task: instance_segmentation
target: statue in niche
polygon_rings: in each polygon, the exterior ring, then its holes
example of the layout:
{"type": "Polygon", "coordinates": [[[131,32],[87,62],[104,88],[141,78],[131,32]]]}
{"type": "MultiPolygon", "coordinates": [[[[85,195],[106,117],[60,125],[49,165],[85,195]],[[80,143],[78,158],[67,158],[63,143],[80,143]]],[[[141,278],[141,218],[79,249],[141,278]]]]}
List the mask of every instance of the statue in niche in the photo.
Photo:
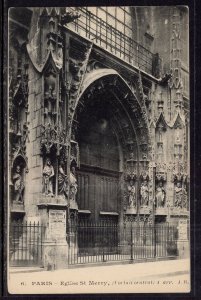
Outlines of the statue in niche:
{"type": "Polygon", "coordinates": [[[134,182],[135,181],[131,180],[128,186],[129,198],[128,196],[129,207],[135,207],[136,205],[136,198],[135,193],[136,193],[135,189],[134,182]]]}
{"type": "Polygon", "coordinates": [[[141,206],[148,206],[149,202],[149,196],[148,198],[149,191],[147,182],[146,180],[141,183],[140,194],[141,202],[141,206]]]}
{"type": "Polygon", "coordinates": [[[163,187],[163,183],[164,182],[160,181],[158,186],[156,190],[156,203],[157,207],[164,207],[165,203],[165,191],[163,187]]]}
{"type": "Polygon", "coordinates": [[[187,209],[187,206],[188,196],[186,183],[184,183],[183,186],[183,200],[182,207],[187,209]]]}
{"type": "Polygon", "coordinates": [[[49,158],[46,161],[43,171],[43,178],[44,190],[44,194],[46,195],[53,196],[53,181],[54,173],[54,169],[49,158]]]}
{"type": "Polygon", "coordinates": [[[69,199],[72,201],[76,201],[76,196],[78,188],[77,181],[75,173],[75,169],[74,165],[71,169],[69,183],[69,189],[70,187],[69,194],[69,199]]]}
{"type": "Polygon", "coordinates": [[[23,200],[23,192],[25,187],[24,185],[23,178],[21,174],[21,169],[19,165],[17,165],[16,168],[15,172],[12,177],[14,186],[15,198],[15,199],[13,200],[22,202],[23,200]]]}
{"type": "Polygon", "coordinates": [[[63,167],[63,163],[62,161],[59,165],[58,170],[58,194],[61,195],[65,195],[67,198],[68,194],[68,178],[66,174],[64,172],[63,167]]]}
{"type": "Polygon", "coordinates": [[[177,182],[176,186],[175,187],[175,207],[179,207],[182,208],[182,198],[183,190],[180,182],[177,182]]]}
{"type": "Polygon", "coordinates": [[[129,153],[129,159],[132,159],[130,160],[134,159],[134,152],[133,151],[129,153]]]}

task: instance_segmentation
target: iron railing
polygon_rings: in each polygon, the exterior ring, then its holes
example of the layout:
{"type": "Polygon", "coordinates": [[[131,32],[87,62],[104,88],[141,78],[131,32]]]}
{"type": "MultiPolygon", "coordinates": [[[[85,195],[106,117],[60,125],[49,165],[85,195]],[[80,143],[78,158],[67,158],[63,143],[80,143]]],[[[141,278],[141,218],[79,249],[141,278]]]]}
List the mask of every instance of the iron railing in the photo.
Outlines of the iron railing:
{"type": "Polygon", "coordinates": [[[131,222],[121,225],[106,221],[96,223],[85,221],[80,222],[77,224],[71,220],[69,235],[70,236],[69,253],[68,257],[69,261],[68,264],[79,264],[100,262],[113,261],[121,261],[126,260],[131,261],[143,259],[151,259],[175,256],[177,255],[177,229],[175,226],[163,225],[157,225],[153,226],[149,225],[141,225],[131,222]]]}
{"type": "Polygon", "coordinates": [[[25,222],[24,223],[18,222],[12,222],[10,225],[10,237],[9,235],[10,241],[9,249],[10,259],[10,266],[23,266],[42,265],[42,244],[44,233],[45,227],[40,225],[40,224],[35,222],[31,223],[25,222]]]}
{"type": "Polygon", "coordinates": [[[80,7],[78,8],[70,8],[71,11],[80,14],[81,16],[73,21],[73,22],[68,24],[68,28],[72,29],[82,36],[86,37],[102,47],[106,48],[109,51],[128,62],[132,65],[138,67],[142,70],[156,77],[160,77],[161,60],[158,54],[154,54],[150,51],[134,40],[130,37],[126,35],[103,20],[89,11],[84,7],[80,7]]]}

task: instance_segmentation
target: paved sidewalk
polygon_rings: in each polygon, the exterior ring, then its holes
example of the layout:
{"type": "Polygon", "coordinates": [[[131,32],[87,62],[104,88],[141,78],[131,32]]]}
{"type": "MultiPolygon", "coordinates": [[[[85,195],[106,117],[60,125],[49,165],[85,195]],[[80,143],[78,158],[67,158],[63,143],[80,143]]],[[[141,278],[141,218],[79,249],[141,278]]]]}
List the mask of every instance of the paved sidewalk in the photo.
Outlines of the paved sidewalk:
{"type": "Polygon", "coordinates": [[[9,289],[10,293],[25,293],[29,294],[36,293],[42,294],[43,293],[60,293],[64,294],[75,293],[112,293],[159,292],[190,292],[190,276],[189,272],[190,268],[190,261],[187,259],[182,259],[180,260],[175,260],[135,263],[133,264],[98,266],[50,271],[41,270],[40,272],[36,272],[32,269],[29,273],[10,273],[9,278],[9,289]]]}

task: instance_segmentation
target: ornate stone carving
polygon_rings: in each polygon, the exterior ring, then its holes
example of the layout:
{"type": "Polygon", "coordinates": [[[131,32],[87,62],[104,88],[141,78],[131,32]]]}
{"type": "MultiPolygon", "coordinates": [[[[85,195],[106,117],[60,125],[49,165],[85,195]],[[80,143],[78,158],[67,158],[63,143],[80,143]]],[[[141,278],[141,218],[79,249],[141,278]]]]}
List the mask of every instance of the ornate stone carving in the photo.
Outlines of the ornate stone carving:
{"type": "Polygon", "coordinates": [[[176,99],[174,101],[175,107],[177,112],[181,112],[181,110],[183,107],[183,98],[180,90],[179,88],[176,92],[176,99]]]}
{"type": "MultiPolygon", "coordinates": [[[[26,62],[26,54],[22,51],[22,47],[18,47],[18,52],[17,61],[15,67],[17,67],[16,74],[14,71],[11,76],[9,88],[9,123],[10,127],[9,130],[10,150],[11,148],[10,154],[11,162],[14,167],[16,172],[17,163],[20,168],[22,173],[24,173],[24,171],[28,172],[28,160],[26,154],[26,145],[29,140],[29,131],[27,118],[29,113],[28,108],[28,66],[26,62]]],[[[18,199],[23,199],[20,195],[18,199]]],[[[23,190],[21,194],[23,194],[23,190]]]]}
{"type": "Polygon", "coordinates": [[[132,159],[128,159],[130,160],[127,160],[125,165],[127,172],[126,170],[124,178],[125,180],[125,200],[124,207],[126,211],[127,214],[131,214],[136,213],[136,208],[137,204],[136,199],[136,185],[137,175],[136,162],[132,159]]]}
{"type": "Polygon", "coordinates": [[[180,19],[180,14],[178,8],[175,7],[174,9],[173,22],[172,31],[172,35],[171,42],[172,40],[171,51],[171,77],[169,80],[169,84],[170,88],[179,88],[181,85],[181,37],[180,30],[181,26],[180,19]]]}
{"type": "Polygon", "coordinates": [[[182,189],[181,182],[178,181],[175,186],[175,198],[174,205],[175,207],[179,207],[182,208],[182,196],[183,192],[182,189]]]}
{"type": "Polygon", "coordinates": [[[136,191],[134,183],[133,179],[132,181],[131,179],[128,185],[127,184],[128,194],[128,206],[129,208],[133,208],[136,207],[136,191]]]}
{"type": "Polygon", "coordinates": [[[163,182],[167,180],[167,175],[165,171],[165,169],[161,169],[158,171],[157,169],[156,174],[156,181],[159,182],[163,182]]]}
{"type": "Polygon", "coordinates": [[[44,154],[49,154],[54,147],[57,152],[57,155],[61,155],[60,154],[63,148],[63,150],[67,147],[66,136],[66,130],[61,127],[54,125],[52,126],[49,122],[46,126],[42,126],[43,130],[41,134],[41,149],[44,154]]]}
{"type": "Polygon", "coordinates": [[[21,169],[20,165],[17,165],[15,169],[15,171],[12,177],[14,188],[14,200],[17,202],[23,202],[23,195],[24,189],[25,187],[22,173],[23,173],[21,169]]]}
{"type": "Polygon", "coordinates": [[[49,100],[51,102],[49,103],[56,101],[56,87],[57,89],[56,82],[56,71],[52,65],[50,64],[47,68],[46,73],[45,71],[44,86],[44,90],[45,100],[49,100]]]}
{"type": "Polygon", "coordinates": [[[178,181],[182,181],[183,177],[186,178],[187,170],[187,163],[185,162],[179,161],[175,161],[177,162],[169,163],[169,167],[168,169],[172,171],[172,180],[173,182],[178,181]]]}
{"type": "Polygon", "coordinates": [[[128,181],[133,180],[134,182],[137,178],[137,172],[135,169],[134,171],[126,172],[125,175],[125,180],[128,181]]]}
{"type": "Polygon", "coordinates": [[[103,63],[96,60],[95,59],[91,59],[88,63],[87,68],[87,72],[89,73],[93,71],[94,70],[96,70],[102,68],[106,68],[106,64],[105,66],[103,63]]]}
{"type": "Polygon", "coordinates": [[[163,94],[161,91],[160,96],[160,100],[159,98],[157,102],[158,104],[158,112],[161,113],[163,112],[164,105],[163,94]]]}
{"type": "Polygon", "coordinates": [[[81,90],[83,78],[86,71],[88,60],[91,52],[92,46],[92,44],[85,44],[79,43],[75,40],[71,40],[70,49],[70,53],[69,68],[72,76],[72,80],[70,86],[70,99],[69,103],[68,122],[69,127],[68,125],[69,130],[70,130],[73,120],[74,113],[76,106],[78,97],[81,90]]]}
{"type": "Polygon", "coordinates": [[[71,145],[70,160],[72,164],[73,160],[78,168],[79,168],[80,164],[80,159],[79,146],[77,142],[72,140],[71,141],[71,145]]]}
{"type": "Polygon", "coordinates": [[[175,129],[180,129],[184,128],[185,124],[183,119],[180,114],[181,113],[177,113],[177,114],[174,119],[173,122],[173,126],[171,126],[175,129]]]}
{"type": "Polygon", "coordinates": [[[26,121],[21,128],[21,124],[20,122],[18,125],[18,130],[16,134],[13,134],[11,139],[10,140],[12,146],[11,149],[11,157],[13,161],[13,165],[17,157],[21,156],[25,162],[25,171],[28,172],[28,159],[26,155],[26,143],[29,142],[29,136],[28,138],[29,131],[26,121]],[[22,132],[21,129],[22,128],[23,128],[22,132]]]}
{"type": "Polygon", "coordinates": [[[54,169],[51,162],[49,158],[47,158],[45,164],[45,165],[43,169],[43,186],[44,194],[48,196],[54,196],[53,191],[53,178],[55,174],[54,169]]]}
{"type": "Polygon", "coordinates": [[[79,12],[68,11],[68,8],[66,8],[66,11],[61,15],[61,19],[60,21],[61,25],[65,25],[72,22],[77,19],[80,18],[81,15],[77,13],[79,12]]]}
{"type": "Polygon", "coordinates": [[[63,162],[60,162],[59,166],[58,167],[58,195],[62,195],[66,197],[66,198],[68,197],[69,187],[68,177],[64,172],[64,166],[63,162]]]}
{"type": "Polygon", "coordinates": [[[148,167],[145,166],[141,168],[143,168],[143,169],[140,174],[140,177],[141,181],[147,181],[148,183],[149,180],[148,167]]]}
{"type": "Polygon", "coordinates": [[[156,130],[160,131],[164,131],[166,130],[168,126],[166,120],[165,121],[165,117],[162,111],[159,116],[156,120],[156,130]]]}
{"type": "Polygon", "coordinates": [[[170,79],[171,79],[172,75],[171,73],[166,73],[166,75],[165,73],[159,81],[159,84],[163,86],[164,85],[165,87],[166,83],[167,85],[170,79]]]}
{"type": "Polygon", "coordinates": [[[179,172],[177,173],[173,173],[173,181],[177,184],[179,181],[181,183],[183,180],[183,173],[179,172]]]}
{"type": "Polygon", "coordinates": [[[63,65],[63,38],[61,34],[61,29],[60,22],[64,22],[68,20],[65,17],[65,11],[61,16],[61,8],[42,8],[39,14],[35,11],[35,19],[38,23],[38,30],[31,34],[31,38],[27,46],[27,50],[30,58],[33,64],[38,71],[42,72],[48,60],[52,59],[56,67],[60,70],[63,65]]]}
{"type": "Polygon", "coordinates": [[[145,95],[143,90],[143,86],[141,73],[140,70],[139,70],[137,82],[136,81],[139,93],[140,98],[139,96],[139,98],[141,102],[141,104],[143,107],[147,107],[145,105],[145,95]]]}
{"type": "Polygon", "coordinates": [[[77,205],[76,198],[78,188],[76,176],[75,171],[75,167],[73,166],[72,165],[71,169],[69,181],[69,196],[70,204],[70,208],[77,209],[77,205]]]}
{"type": "Polygon", "coordinates": [[[137,160],[137,143],[140,144],[143,151],[140,151],[140,155],[145,159],[149,159],[149,150],[150,142],[148,125],[147,121],[144,117],[146,113],[145,109],[140,106],[135,94],[134,95],[129,87],[122,78],[118,75],[116,71],[108,69],[101,69],[99,65],[97,70],[92,70],[89,68],[88,73],[85,78],[83,84],[83,93],[82,100],[86,101],[97,93],[101,93],[106,90],[115,96],[111,99],[112,105],[114,108],[116,119],[113,116],[115,128],[119,137],[120,142],[127,143],[126,147],[130,147],[130,146],[135,140],[134,151],[129,149],[130,153],[128,155],[128,151],[126,148],[127,156],[127,160],[133,161],[137,160]],[[137,137],[135,137],[135,133],[133,133],[133,127],[125,116],[122,111],[118,106],[119,101],[125,108],[127,110],[129,109],[130,113],[133,117],[137,137]],[[100,78],[96,82],[98,84],[92,84],[93,82],[92,78],[100,78]],[[113,73],[109,76],[97,77],[103,74],[110,75],[111,71],[113,73]],[[85,86],[89,86],[86,92],[84,91],[85,86]],[[124,120],[126,122],[124,125],[124,120]],[[94,73],[94,76],[91,74],[94,73]],[[91,82],[91,85],[88,83],[91,82]]]}
{"type": "Polygon", "coordinates": [[[140,200],[141,206],[148,206],[149,204],[149,191],[148,184],[147,180],[145,180],[141,182],[140,193],[140,200]]]}
{"type": "Polygon", "coordinates": [[[188,183],[189,182],[185,181],[183,183],[183,208],[187,209],[187,210],[189,209],[188,194],[188,183]]]}
{"type": "Polygon", "coordinates": [[[156,189],[156,207],[164,207],[165,205],[165,201],[166,195],[165,190],[163,186],[163,181],[159,181],[158,185],[156,189]]]}

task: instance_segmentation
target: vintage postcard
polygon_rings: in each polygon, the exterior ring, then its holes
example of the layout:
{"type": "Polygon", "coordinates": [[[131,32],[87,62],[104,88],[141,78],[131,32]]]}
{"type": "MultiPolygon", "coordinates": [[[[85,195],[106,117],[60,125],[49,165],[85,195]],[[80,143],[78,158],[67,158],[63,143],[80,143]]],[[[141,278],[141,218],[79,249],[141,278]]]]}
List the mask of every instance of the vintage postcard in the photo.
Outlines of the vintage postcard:
{"type": "Polygon", "coordinates": [[[10,7],[7,12],[8,16],[7,105],[8,116],[7,129],[7,168],[8,172],[7,197],[8,208],[7,217],[8,238],[7,243],[7,292],[12,295],[25,294],[167,293],[191,293],[190,240],[190,117],[189,72],[189,9],[186,5],[174,6],[158,6],[22,7],[10,7]]]}

